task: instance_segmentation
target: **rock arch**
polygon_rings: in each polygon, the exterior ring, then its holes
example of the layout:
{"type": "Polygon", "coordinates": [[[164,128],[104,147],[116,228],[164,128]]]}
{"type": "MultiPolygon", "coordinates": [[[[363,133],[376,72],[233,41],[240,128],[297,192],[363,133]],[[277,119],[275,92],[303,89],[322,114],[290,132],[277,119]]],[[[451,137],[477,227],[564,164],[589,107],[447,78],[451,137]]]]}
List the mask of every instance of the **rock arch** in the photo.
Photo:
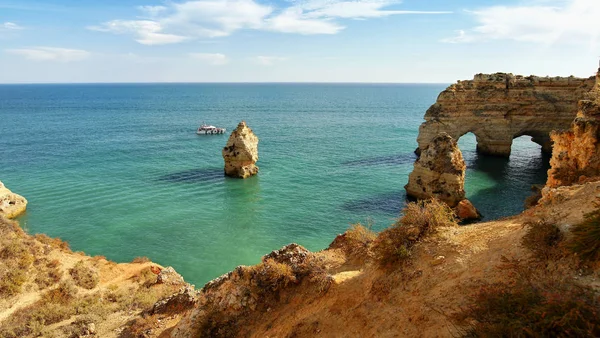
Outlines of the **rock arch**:
{"type": "Polygon", "coordinates": [[[417,153],[426,148],[433,138],[443,132],[457,140],[469,131],[476,135],[478,151],[485,154],[509,157],[513,139],[523,135],[531,135],[533,141],[541,145],[544,151],[551,152],[550,133],[554,130],[568,129],[577,112],[577,103],[595,85],[595,78],[551,77],[522,76],[504,73],[476,74],[473,80],[459,81],[440,93],[435,104],[428,109],[424,117],[425,121],[419,128],[417,153]]]}

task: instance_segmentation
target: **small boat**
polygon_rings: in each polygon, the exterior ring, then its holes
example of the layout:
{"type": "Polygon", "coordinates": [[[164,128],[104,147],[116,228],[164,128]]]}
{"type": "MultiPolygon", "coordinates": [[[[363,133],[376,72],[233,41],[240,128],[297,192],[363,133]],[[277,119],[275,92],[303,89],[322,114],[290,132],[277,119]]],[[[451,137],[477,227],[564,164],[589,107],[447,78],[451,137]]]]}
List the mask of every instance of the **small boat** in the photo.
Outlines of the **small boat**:
{"type": "Polygon", "coordinates": [[[199,135],[208,135],[219,134],[223,134],[226,132],[226,128],[218,128],[214,126],[210,125],[203,124],[198,128],[196,133],[199,135]]]}

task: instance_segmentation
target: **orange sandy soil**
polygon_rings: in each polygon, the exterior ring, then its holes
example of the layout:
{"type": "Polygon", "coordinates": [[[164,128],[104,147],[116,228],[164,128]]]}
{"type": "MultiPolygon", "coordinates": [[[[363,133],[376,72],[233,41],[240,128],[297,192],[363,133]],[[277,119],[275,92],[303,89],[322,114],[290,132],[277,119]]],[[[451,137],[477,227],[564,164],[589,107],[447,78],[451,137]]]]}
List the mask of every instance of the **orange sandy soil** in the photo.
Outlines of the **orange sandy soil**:
{"type": "MultiPolygon", "coordinates": [[[[584,214],[595,209],[600,201],[600,183],[591,183],[577,186],[561,188],[539,206],[514,217],[453,228],[445,228],[417,245],[415,253],[405,267],[383,269],[374,264],[349,261],[341,249],[330,249],[315,254],[325,256],[334,282],[326,292],[317,293],[302,285],[287,292],[283,292],[279,302],[263,313],[256,313],[245,319],[238,336],[264,337],[456,337],[464,333],[464,328],[456,327],[449,318],[467,304],[469,296],[485,281],[490,282],[506,280],[506,271],[499,268],[503,257],[522,260],[526,265],[532,254],[519,243],[527,230],[523,225],[524,221],[539,217],[554,222],[564,228],[581,221],[584,214]]],[[[572,278],[583,284],[600,288],[600,271],[596,269],[584,276],[565,265],[566,271],[571,271],[572,278]]]]}

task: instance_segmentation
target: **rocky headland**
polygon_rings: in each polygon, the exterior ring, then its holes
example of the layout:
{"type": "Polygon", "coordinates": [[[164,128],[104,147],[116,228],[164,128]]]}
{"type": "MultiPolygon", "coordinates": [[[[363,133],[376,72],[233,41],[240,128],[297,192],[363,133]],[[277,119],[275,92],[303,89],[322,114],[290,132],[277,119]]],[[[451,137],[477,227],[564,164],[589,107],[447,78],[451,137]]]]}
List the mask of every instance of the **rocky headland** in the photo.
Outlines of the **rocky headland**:
{"type": "Polygon", "coordinates": [[[523,76],[504,73],[476,74],[473,80],[459,81],[440,93],[435,104],[428,109],[424,117],[425,121],[420,127],[417,141],[419,145],[417,152],[423,151],[438,133],[444,132],[457,140],[466,133],[472,132],[476,137],[478,151],[487,155],[509,156],[513,139],[525,135],[533,136],[533,141],[541,145],[548,154],[551,150],[550,133],[555,130],[568,129],[577,113],[577,103],[595,86],[596,78],[554,77],[523,76]]]}
{"type": "Polygon", "coordinates": [[[224,171],[226,176],[243,179],[257,174],[259,169],[255,164],[258,160],[258,138],[243,120],[238,125],[236,129],[231,134],[226,145],[222,150],[222,154],[225,164],[224,171]]]}

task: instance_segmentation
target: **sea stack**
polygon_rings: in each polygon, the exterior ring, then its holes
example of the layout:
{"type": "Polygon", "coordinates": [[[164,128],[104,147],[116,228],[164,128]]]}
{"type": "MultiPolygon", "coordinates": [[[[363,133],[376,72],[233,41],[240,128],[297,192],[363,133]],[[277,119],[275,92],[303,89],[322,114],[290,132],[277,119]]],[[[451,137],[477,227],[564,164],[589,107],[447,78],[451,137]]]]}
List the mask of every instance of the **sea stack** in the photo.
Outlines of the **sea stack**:
{"type": "Polygon", "coordinates": [[[475,209],[469,201],[465,199],[465,194],[464,185],[466,166],[461,152],[456,141],[451,136],[446,133],[441,133],[432,140],[422,152],[420,158],[415,162],[413,171],[409,176],[409,182],[405,187],[408,196],[420,199],[427,199],[436,198],[453,208],[458,207],[461,219],[469,219],[480,218],[475,209]]]}
{"type": "Polygon", "coordinates": [[[16,217],[21,214],[26,210],[27,200],[23,197],[19,195],[14,193],[4,186],[5,185],[0,181],[0,215],[8,218],[12,218],[16,217]]]}
{"type": "Polygon", "coordinates": [[[244,120],[238,124],[236,129],[232,132],[226,145],[223,149],[222,153],[225,163],[224,171],[226,176],[244,179],[257,174],[259,169],[255,164],[258,159],[258,137],[253,133],[252,129],[248,127],[244,120]]]}

